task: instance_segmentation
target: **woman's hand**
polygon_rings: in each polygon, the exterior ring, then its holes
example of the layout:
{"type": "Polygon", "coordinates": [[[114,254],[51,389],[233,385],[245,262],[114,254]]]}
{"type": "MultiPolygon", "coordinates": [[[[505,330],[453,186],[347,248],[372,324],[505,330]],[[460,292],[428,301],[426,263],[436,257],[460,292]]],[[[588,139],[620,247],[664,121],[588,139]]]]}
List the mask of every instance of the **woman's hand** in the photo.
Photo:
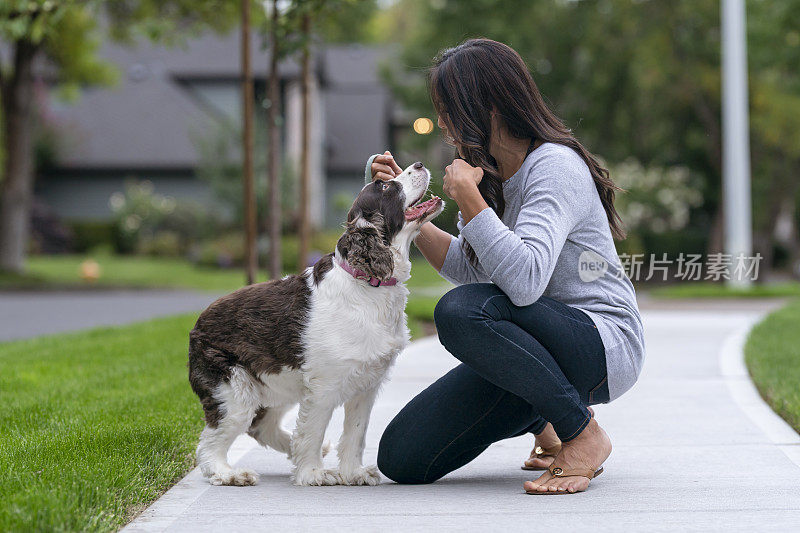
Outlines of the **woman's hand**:
{"type": "Polygon", "coordinates": [[[403,171],[395,161],[393,155],[388,150],[383,154],[377,156],[373,161],[370,168],[372,179],[374,182],[377,178],[384,181],[393,179],[403,171]]]}
{"type": "Polygon", "coordinates": [[[477,186],[483,178],[483,169],[479,167],[472,167],[465,161],[461,159],[455,159],[452,164],[447,166],[443,182],[443,191],[458,204],[465,224],[484,209],[488,207],[477,186]]]}
{"type": "Polygon", "coordinates": [[[459,198],[463,198],[467,195],[480,194],[478,190],[478,185],[481,181],[483,176],[483,169],[479,167],[472,167],[467,162],[462,159],[455,159],[451,164],[446,167],[443,182],[443,190],[446,195],[460,204],[459,198]]]}

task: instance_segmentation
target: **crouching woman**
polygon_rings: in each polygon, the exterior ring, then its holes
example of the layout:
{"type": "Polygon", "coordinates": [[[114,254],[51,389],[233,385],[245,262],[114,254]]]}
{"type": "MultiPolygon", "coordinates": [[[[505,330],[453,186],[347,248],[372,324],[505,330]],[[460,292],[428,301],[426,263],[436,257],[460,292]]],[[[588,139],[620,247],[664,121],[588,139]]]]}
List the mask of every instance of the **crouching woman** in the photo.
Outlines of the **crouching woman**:
{"type": "MultiPolygon", "coordinates": [[[[462,363],[419,394],[390,422],[380,442],[378,466],[386,476],[400,483],[430,483],[472,461],[494,442],[528,433],[536,435],[534,449],[522,468],[543,471],[542,476],[523,485],[528,494],[573,493],[583,491],[599,473],[612,448],[609,437],[594,418],[590,405],[611,402],[630,388],[638,377],[644,357],[643,331],[633,286],[624,273],[612,239],[624,235],[613,201],[616,188],[606,171],[547,107],[521,57],[507,45],[478,38],[442,52],[430,71],[431,95],[445,139],[455,146],[459,157],[445,169],[444,192],[459,205],[458,238],[426,223],[415,243],[441,275],[458,286],[439,300],[434,316],[441,344],[462,363]]],[[[401,170],[389,152],[369,159],[366,179],[391,179],[401,170]]]]}

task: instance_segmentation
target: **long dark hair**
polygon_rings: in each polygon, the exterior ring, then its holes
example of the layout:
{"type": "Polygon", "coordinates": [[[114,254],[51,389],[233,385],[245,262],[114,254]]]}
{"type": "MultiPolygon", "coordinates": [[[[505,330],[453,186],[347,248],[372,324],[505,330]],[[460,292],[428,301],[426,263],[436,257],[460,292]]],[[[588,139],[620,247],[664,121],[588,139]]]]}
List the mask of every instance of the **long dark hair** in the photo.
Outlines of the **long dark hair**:
{"type": "MultiPolygon", "coordinates": [[[[576,151],[588,166],[607,216],[612,235],[617,239],[623,239],[625,235],[621,220],[614,206],[615,191],[620,190],[609,177],[609,173],[590,152],[586,150],[567,127],[546,105],[525,63],[518,53],[503,43],[484,38],[468,40],[458,46],[439,52],[429,72],[429,85],[432,102],[464,160],[472,166],[481,167],[485,173],[478,189],[487,203],[501,218],[505,209],[501,176],[496,162],[489,152],[491,133],[491,115],[494,110],[503,121],[512,135],[521,139],[537,140],[565,145],[576,151]]],[[[477,260],[474,251],[464,240],[466,254],[474,265],[477,260]]]]}

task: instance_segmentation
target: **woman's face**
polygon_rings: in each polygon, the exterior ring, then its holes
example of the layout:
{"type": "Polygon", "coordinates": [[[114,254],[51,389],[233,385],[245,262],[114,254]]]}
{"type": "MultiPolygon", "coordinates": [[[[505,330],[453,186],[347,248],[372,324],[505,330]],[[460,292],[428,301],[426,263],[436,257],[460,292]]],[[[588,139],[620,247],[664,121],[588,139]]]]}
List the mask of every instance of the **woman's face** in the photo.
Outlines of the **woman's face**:
{"type": "Polygon", "coordinates": [[[438,127],[442,130],[442,135],[445,142],[450,145],[456,148],[459,152],[460,155],[462,153],[458,148],[458,146],[453,137],[449,132],[446,124],[441,115],[437,115],[437,123],[438,127]]]}

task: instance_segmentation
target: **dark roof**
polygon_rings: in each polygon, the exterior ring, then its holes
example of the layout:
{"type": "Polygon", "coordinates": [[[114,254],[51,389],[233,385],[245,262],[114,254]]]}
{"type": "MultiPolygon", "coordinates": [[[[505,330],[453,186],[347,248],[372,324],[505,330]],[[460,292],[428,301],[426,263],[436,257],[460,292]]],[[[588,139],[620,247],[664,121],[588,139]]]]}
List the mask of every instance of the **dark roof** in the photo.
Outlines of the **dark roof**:
{"type": "Polygon", "coordinates": [[[326,131],[327,169],[334,171],[349,171],[360,170],[367,156],[388,149],[388,135],[390,94],[379,78],[379,65],[390,54],[390,49],[352,45],[325,49],[323,69],[326,88],[324,96],[326,131]]]}
{"type": "MultiPolygon", "coordinates": [[[[54,101],[50,114],[62,140],[58,166],[65,168],[192,168],[198,163],[198,155],[192,139],[215,125],[219,117],[199,101],[181,82],[188,80],[219,80],[234,84],[239,75],[239,31],[223,36],[208,34],[192,40],[182,47],[168,48],[145,43],[130,47],[106,42],[100,54],[118,66],[121,78],[115,87],[87,89],[74,105],[54,101]]],[[[327,167],[334,169],[354,169],[367,155],[385,147],[388,140],[385,123],[389,95],[377,78],[377,65],[389,50],[349,45],[325,47],[319,55],[320,64],[317,73],[322,76],[323,100],[325,115],[327,167]]],[[[254,34],[252,48],[254,76],[264,79],[268,72],[268,54],[262,50],[259,37],[254,34]]],[[[294,78],[300,73],[296,61],[288,60],[280,63],[279,70],[283,79],[294,78]]]]}

